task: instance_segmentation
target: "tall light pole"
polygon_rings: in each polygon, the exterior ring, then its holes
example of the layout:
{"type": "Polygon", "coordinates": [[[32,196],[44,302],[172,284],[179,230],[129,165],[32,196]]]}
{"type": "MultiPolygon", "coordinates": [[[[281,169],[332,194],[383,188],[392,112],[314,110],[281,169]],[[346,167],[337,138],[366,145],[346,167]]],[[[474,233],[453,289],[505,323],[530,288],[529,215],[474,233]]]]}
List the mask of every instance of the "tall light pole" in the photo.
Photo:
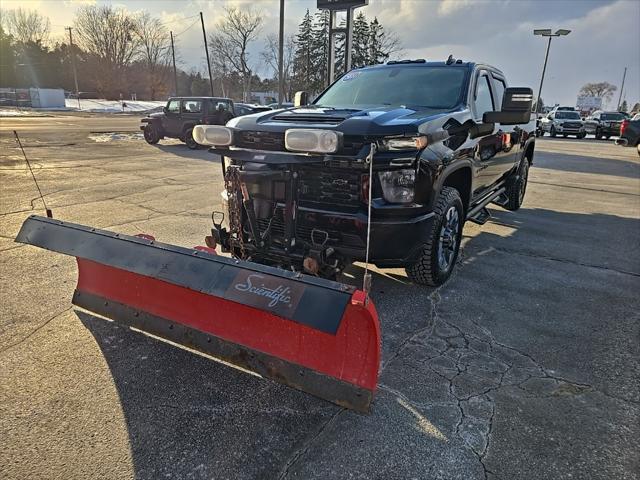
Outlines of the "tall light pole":
{"type": "Polygon", "coordinates": [[[283,60],[284,52],[284,13],[285,9],[284,0],[280,0],[279,34],[278,69],[278,106],[281,107],[284,100],[284,58],[283,60]]]}
{"type": "Polygon", "coordinates": [[[536,105],[536,113],[540,113],[540,109],[541,103],[540,101],[543,83],[548,59],[551,42],[553,37],[565,36],[569,34],[572,30],[563,29],[559,29],[553,34],[551,29],[534,29],[533,33],[540,36],[544,37],[548,37],[548,41],[542,73],[539,88],[537,100],[536,105]]]}

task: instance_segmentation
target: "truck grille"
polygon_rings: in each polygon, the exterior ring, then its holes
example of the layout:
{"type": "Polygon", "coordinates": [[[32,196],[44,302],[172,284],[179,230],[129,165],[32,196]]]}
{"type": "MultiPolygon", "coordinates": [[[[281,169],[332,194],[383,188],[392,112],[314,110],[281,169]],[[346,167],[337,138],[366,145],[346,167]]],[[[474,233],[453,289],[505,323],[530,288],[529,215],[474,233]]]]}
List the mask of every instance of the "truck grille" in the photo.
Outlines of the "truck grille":
{"type": "Polygon", "coordinates": [[[577,122],[565,122],[563,125],[564,128],[568,128],[577,129],[582,127],[582,124],[577,122]]]}
{"type": "Polygon", "coordinates": [[[360,173],[347,170],[342,171],[333,169],[329,170],[325,168],[306,168],[300,170],[298,197],[301,204],[324,205],[359,208],[361,202],[360,198],[361,182],[360,173]]]}
{"type": "MultiPolygon", "coordinates": [[[[236,147],[249,149],[271,151],[286,151],[285,146],[285,132],[252,131],[239,131],[234,142],[236,147]]],[[[355,136],[345,136],[342,149],[337,154],[352,156],[358,153],[365,143],[363,138],[355,136]]]]}
{"type": "MultiPolygon", "coordinates": [[[[339,230],[327,229],[323,229],[328,235],[327,246],[333,245],[337,245],[354,248],[363,248],[366,246],[364,241],[357,235],[353,233],[347,233],[339,230]]],[[[284,240],[284,229],[283,212],[281,208],[278,208],[275,213],[273,219],[263,218],[257,220],[258,225],[260,232],[264,232],[270,226],[270,237],[275,240],[284,240]]],[[[296,238],[307,243],[312,244],[312,233],[316,227],[299,221],[296,226],[296,238]]],[[[315,238],[322,238],[322,235],[317,233],[315,238]]]]}
{"type": "Polygon", "coordinates": [[[240,131],[237,136],[235,143],[237,147],[250,149],[274,151],[285,151],[284,132],[249,131],[240,131]]]}

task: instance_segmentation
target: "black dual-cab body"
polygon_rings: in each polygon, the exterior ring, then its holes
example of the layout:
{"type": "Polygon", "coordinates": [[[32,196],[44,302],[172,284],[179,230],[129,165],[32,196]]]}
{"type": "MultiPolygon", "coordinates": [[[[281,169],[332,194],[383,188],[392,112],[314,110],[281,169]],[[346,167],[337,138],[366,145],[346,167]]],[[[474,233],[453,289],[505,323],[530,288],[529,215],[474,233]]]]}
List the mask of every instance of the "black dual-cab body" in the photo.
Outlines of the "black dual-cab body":
{"type": "Polygon", "coordinates": [[[207,97],[174,97],[169,99],[162,112],[153,113],[141,120],[142,124],[140,128],[143,132],[146,141],[151,144],[155,144],[166,137],[179,139],[184,142],[192,149],[198,148],[198,144],[193,140],[192,131],[195,126],[200,124],[223,125],[235,116],[234,104],[232,100],[227,98],[207,97]]]}
{"type": "Polygon", "coordinates": [[[227,124],[232,138],[227,146],[214,146],[211,151],[221,155],[229,204],[228,226],[214,213],[213,241],[239,258],[332,278],[353,261],[362,261],[366,257],[369,186],[371,181],[371,224],[369,261],[381,267],[405,267],[410,277],[420,284],[439,285],[448,278],[456,262],[464,221],[483,223],[490,217],[485,205],[494,202],[512,210],[519,208],[525,192],[528,170],[534,154],[535,121],[531,121],[531,88],[508,88],[505,76],[496,68],[486,65],[450,60],[446,62],[403,61],[354,70],[339,79],[309,105],[235,118],[227,124]],[[332,153],[291,152],[293,142],[285,139],[293,129],[312,130],[314,135],[330,130],[335,149],[332,153]],[[373,176],[368,178],[371,157],[373,176]]]}

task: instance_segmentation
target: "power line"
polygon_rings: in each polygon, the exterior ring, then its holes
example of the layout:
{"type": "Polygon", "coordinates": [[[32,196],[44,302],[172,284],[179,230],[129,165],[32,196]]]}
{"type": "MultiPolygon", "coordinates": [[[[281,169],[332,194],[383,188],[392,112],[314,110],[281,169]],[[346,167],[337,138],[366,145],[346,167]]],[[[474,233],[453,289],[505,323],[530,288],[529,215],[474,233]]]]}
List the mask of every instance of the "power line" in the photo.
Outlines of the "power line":
{"type": "Polygon", "coordinates": [[[197,19],[191,25],[180,32],[175,34],[174,35],[174,39],[179,36],[181,35],[194,26],[201,20],[197,19]]]}

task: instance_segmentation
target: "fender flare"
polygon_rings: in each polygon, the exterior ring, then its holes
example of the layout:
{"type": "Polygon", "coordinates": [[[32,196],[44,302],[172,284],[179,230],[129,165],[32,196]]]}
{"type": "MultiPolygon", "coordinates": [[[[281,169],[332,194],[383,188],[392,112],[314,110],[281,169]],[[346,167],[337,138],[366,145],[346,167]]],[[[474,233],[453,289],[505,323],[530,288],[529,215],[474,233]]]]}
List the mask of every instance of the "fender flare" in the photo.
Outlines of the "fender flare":
{"type": "MultiPolygon", "coordinates": [[[[470,200],[472,196],[473,184],[473,162],[468,158],[462,158],[447,166],[438,173],[433,185],[431,201],[432,206],[440,192],[445,182],[452,174],[462,169],[468,169],[470,176],[470,184],[467,198],[470,200]]],[[[462,196],[466,192],[460,192],[462,196]]],[[[465,209],[470,205],[464,205],[465,209]]]]}

